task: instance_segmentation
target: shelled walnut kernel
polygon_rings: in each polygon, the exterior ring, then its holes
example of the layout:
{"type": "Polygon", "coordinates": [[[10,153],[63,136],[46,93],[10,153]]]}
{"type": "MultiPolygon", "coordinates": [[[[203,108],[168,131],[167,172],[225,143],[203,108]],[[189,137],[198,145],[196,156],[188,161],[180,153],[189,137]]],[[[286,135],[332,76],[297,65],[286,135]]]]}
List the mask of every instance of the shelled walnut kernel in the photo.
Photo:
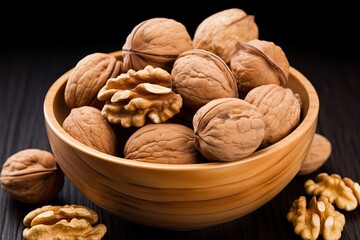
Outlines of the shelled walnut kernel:
{"type": "Polygon", "coordinates": [[[335,240],[340,239],[345,223],[345,216],[339,212],[335,210],[334,206],[329,201],[327,197],[321,195],[317,200],[316,196],[313,196],[307,209],[307,205],[305,196],[301,196],[294,201],[287,215],[287,220],[293,224],[294,228],[294,232],[298,235],[303,239],[317,239],[321,234],[324,240],[335,240]]]}
{"type": "Polygon", "coordinates": [[[329,175],[326,173],[321,173],[316,176],[315,181],[311,179],[307,180],[304,185],[306,192],[311,195],[324,196],[328,198],[331,203],[335,203],[338,208],[348,211],[354,210],[358,206],[359,202],[360,189],[359,184],[354,182],[349,178],[343,178],[337,174],[333,174],[329,175]]]}
{"type": "Polygon", "coordinates": [[[120,123],[123,127],[128,128],[132,126],[141,127],[145,125],[148,117],[154,123],[158,123],[165,122],[179,112],[183,104],[182,97],[172,91],[171,74],[161,68],[148,65],[143,69],[136,71],[131,69],[126,73],[121,74],[116,78],[110,78],[102,89],[98,92],[98,99],[106,102],[101,112],[102,116],[106,118],[110,122],[116,124],[120,123]]]}
{"type": "Polygon", "coordinates": [[[98,224],[94,227],[98,220],[98,214],[93,210],[85,206],[79,205],[71,205],[57,206],[47,205],[30,211],[24,218],[23,223],[26,228],[23,231],[23,236],[25,240],[31,240],[68,239],[83,239],[100,240],[105,234],[107,230],[106,226],[103,224],[98,224]]]}

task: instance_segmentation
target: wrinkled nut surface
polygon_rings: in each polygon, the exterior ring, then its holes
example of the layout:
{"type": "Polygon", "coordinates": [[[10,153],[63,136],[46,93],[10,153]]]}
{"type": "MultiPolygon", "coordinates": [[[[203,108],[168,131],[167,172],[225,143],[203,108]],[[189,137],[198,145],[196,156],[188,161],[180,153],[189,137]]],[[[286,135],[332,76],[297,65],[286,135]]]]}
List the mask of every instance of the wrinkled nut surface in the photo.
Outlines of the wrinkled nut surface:
{"type": "Polygon", "coordinates": [[[310,146],[310,148],[308,154],[302,164],[300,169],[298,173],[298,175],[303,175],[311,173],[317,170],[318,169],[327,161],[331,154],[332,150],[332,146],[330,141],[324,136],[318,133],[315,133],[314,137],[310,146]]]}
{"type": "Polygon", "coordinates": [[[275,84],[265,84],[252,89],[246,96],[244,100],[256,106],[262,113],[266,126],[264,139],[262,140],[261,147],[266,147],[280,140],[289,134],[300,122],[301,108],[298,99],[290,88],[285,88],[275,84]]]}
{"type": "Polygon", "coordinates": [[[3,165],[0,178],[1,187],[14,198],[22,202],[33,204],[43,203],[52,200],[59,193],[63,186],[64,182],[64,175],[62,171],[58,166],[54,157],[53,154],[47,151],[38,149],[24,149],[10,156],[3,165]]]}
{"type": "Polygon", "coordinates": [[[97,98],[97,94],[100,89],[104,86],[107,80],[111,77],[115,77],[119,75],[121,70],[121,61],[117,60],[114,56],[104,53],[97,52],[88,55],[81,59],[76,65],[71,73],[67,82],[65,88],[64,96],[66,105],[70,108],[73,108],[83,106],[92,106],[100,108],[101,104],[97,98]]]}
{"type": "Polygon", "coordinates": [[[185,51],[193,48],[192,40],[185,26],[181,23],[173,19],[165,18],[152,18],[142,22],[135,26],[131,32],[127,37],[126,41],[122,48],[123,52],[123,63],[125,72],[131,69],[137,71],[142,69],[149,65],[156,67],[159,67],[169,72],[170,72],[173,64],[179,54],[185,51]]]}
{"type": "Polygon", "coordinates": [[[23,223],[26,228],[23,231],[23,236],[25,240],[32,240],[67,239],[71,239],[75,240],[79,239],[100,240],[105,234],[107,230],[106,226],[103,224],[96,224],[98,220],[98,214],[93,210],[85,206],[79,205],[71,205],[57,206],[47,205],[33,210],[26,215],[23,220],[23,223]]]}
{"type": "Polygon", "coordinates": [[[220,57],[208,51],[200,49],[192,49],[180,54],[174,64],[171,74],[173,84],[173,88],[176,93],[180,94],[183,99],[184,107],[194,112],[211,100],[227,97],[238,97],[238,93],[236,81],[230,69],[220,57]]]}
{"type": "Polygon", "coordinates": [[[265,123],[263,119],[263,115],[257,107],[239,98],[222,98],[211,101],[199,109],[194,116],[193,121],[193,126],[195,134],[195,145],[202,155],[210,160],[217,161],[233,161],[241,159],[253,153],[260,145],[265,133],[265,123]]]}
{"type": "Polygon", "coordinates": [[[171,75],[166,71],[160,68],[149,65],[143,69],[138,71],[130,70],[126,73],[121,74],[116,78],[109,79],[104,87],[99,91],[98,96],[99,99],[106,102],[101,112],[102,116],[108,119],[109,122],[122,125],[127,128],[132,126],[141,127],[145,125],[148,118],[154,123],[161,123],[166,121],[179,112],[183,104],[182,97],[172,91],[171,75]]]}
{"type": "Polygon", "coordinates": [[[315,195],[310,200],[308,208],[307,205],[305,196],[301,196],[294,201],[287,215],[287,220],[294,225],[294,232],[298,235],[303,239],[318,239],[319,236],[322,235],[324,240],[336,240],[341,238],[341,234],[343,230],[345,223],[345,216],[339,212],[335,210],[334,206],[330,203],[327,197],[321,196],[317,199],[315,195]]]}
{"type": "Polygon", "coordinates": [[[134,132],[127,141],[124,150],[124,158],[145,162],[169,164],[183,164],[198,163],[200,158],[200,154],[197,150],[194,143],[194,133],[192,129],[181,124],[169,123],[163,123],[159,124],[148,124],[134,132]]]}
{"type": "Polygon", "coordinates": [[[347,177],[344,177],[343,180],[346,185],[347,186],[351,188],[358,202],[358,205],[360,205],[360,186],[358,182],[355,182],[351,179],[347,177]]]}
{"type": "Polygon", "coordinates": [[[285,87],[288,81],[289,71],[290,65],[287,57],[281,47],[272,42],[258,39],[254,39],[247,42],[238,42],[234,54],[231,59],[230,63],[230,67],[237,81],[239,91],[244,95],[252,89],[258,86],[266,84],[275,84],[285,87]]]}
{"type": "Polygon", "coordinates": [[[259,30],[253,15],[247,15],[247,13],[241,9],[235,8],[231,8],[216,13],[203,20],[198,26],[195,31],[193,39],[194,48],[204,49],[214,53],[223,59],[228,65],[235,50],[236,43],[240,41],[245,42],[259,37],[259,30]]]}
{"type": "Polygon", "coordinates": [[[309,194],[317,196],[324,196],[328,198],[330,202],[335,204],[339,208],[348,211],[354,210],[358,205],[359,196],[360,188],[358,183],[354,183],[350,178],[346,178],[345,182],[341,176],[337,174],[333,174],[329,175],[326,173],[321,173],[316,176],[315,181],[311,179],[307,180],[304,185],[306,192],[309,194]]]}
{"type": "Polygon", "coordinates": [[[102,152],[112,155],[116,155],[116,150],[117,140],[114,131],[108,121],[101,115],[101,111],[99,109],[89,106],[84,106],[80,107],[71,109],[70,113],[65,119],[62,125],[63,129],[76,140],[86,145],[87,146],[102,152]]]}

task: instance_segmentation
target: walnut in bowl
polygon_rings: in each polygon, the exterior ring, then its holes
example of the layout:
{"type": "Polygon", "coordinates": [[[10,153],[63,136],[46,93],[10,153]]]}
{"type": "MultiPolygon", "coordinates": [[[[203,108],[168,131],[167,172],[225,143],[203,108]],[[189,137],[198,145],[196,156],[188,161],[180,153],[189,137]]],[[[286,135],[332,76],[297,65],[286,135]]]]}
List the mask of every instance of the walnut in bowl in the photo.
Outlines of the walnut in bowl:
{"type": "MultiPolygon", "coordinates": [[[[126,220],[137,223],[159,228],[177,230],[191,230],[209,227],[239,218],[259,208],[276,196],[297,174],[306,155],[316,130],[319,107],[319,99],[316,91],[308,79],[298,71],[291,67],[288,82],[286,86],[299,94],[302,103],[301,120],[298,126],[288,135],[277,142],[242,159],[229,162],[216,162],[193,164],[163,164],[135,161],[107,154],[91,148],[77,141],[68,134],[61,126],[64,120],[71,110],[66,107],[64,99],[64,89],[71,70],[60,76],[50,88],[44,100],[44,113],[47,132],[53,152],[64,173],[74,185],[92,201],[100,207],[113,213],[126,220]]],[[[116,56],[120,52],[112,52],[116,56]]]]}

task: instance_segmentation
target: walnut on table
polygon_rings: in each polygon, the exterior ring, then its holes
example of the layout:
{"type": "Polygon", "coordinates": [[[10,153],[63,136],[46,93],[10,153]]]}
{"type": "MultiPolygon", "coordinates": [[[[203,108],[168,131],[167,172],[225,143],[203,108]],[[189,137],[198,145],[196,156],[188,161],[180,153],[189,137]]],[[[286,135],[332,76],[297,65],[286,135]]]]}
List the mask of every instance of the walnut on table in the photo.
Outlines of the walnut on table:
{"type": "Polygon", "coordinates": [[[8,158],[3,165],[0,178],[1,187],[14,198],[22,202],[33,204],[43,203],[52,200],[59,193],[63,186],[64,182],[64,175],[61,169],[57,164],[56,160],[53,154],[45,150],[35,149],[23,149],[15,153],[8,158]]]}
{"type": "Polygon", "coordinates": [[[346,185],[351,188],[358,202],[359,205],[360,203],[360,186],[358,182],[355,182],[351,179],[347,177],[344,177],[343,180],[346,185]]]}
{"type": "Polygon", "coordinates": [[[311,143],[309,151],[305,159],[302,164],[300,169],[297,175],[304,175],[309,174],[315,171],[321,167],[329,158],[331,154],[332,150],[332,145],[330,141],[324,136],[316,132],[311,143]]]}
{"type": "Polygon", "coordinates": [[[98,222],[98,214],[93,210],[85,206],[72,204],[72,205],[57,206],[47,205],[30,211],[23,219],[23,223],[26,228],[23,231],[23,236],[25,240],[40,240],[63,239],[83,239],[100,240],[105,234],[107,230],[106,226],[103,224],[94,225],[98,222]]]}
{"type": "Polygon", "coordinates": [[[154,123],[158,123],[165,122],[179,112],[183,104],[182,97],[172,91],[171,75],[166,71],[158,67],[155,68],[148,64],[144,69],[137,71],[131,69],[126,73],[121,74],[116,78],[110,78],[102,89],[98,92],[98,99],[106,102],[101,112],[103,117],[107,118],[110,123],[119,124],[127,128],[132,126],[141,127],[147,123],[147,119],[154,123]]]}
{"type": "Polygon", "coordinates": [[[321,173],[316,176],[315,181],[311,179],[307,180],[304,185],[305,189],[308,194],[319,196],[324,196],[328,198],[331,203],[335,203],[338,208],[348,211],[354,210],[359,205],[360,188],[359,184],[354,182],[349,178],[343,178],[338,174],[333,174],[329,175],[326,173],[321,173]]]}
{"type": "Polygon", "coordinates": [[[345,216],[336,210],[326,196],[320,196],[317,200],[316,196],[312,196],[307,209],[307,204],[305,196],[301,196],[294,201],[287,215],[287,220],[294,225],[294,232],[298,235],[303,239],[317,239],[321,234],[324,240],[335,240],[340,239],[345,223],[345,216]]]}

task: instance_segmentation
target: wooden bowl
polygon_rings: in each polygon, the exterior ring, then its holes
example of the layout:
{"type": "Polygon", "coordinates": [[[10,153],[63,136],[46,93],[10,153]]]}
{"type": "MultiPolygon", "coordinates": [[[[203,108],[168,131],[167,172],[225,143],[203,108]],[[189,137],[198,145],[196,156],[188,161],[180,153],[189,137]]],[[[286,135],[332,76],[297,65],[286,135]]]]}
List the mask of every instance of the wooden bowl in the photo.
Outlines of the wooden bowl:
{"type": "MultiPolygon", "coordinates": [[[[193,230],[209,227],[239,218],[261,207],[275,196],[294,178],[307,154],[316,130],[319,107],[319,101],[317,93],[312,84],[298,71],[290,66],[290,75],[288,86],[295,92],[300,94],[302,102],[302,113],[300,125],[287,136],[278,142],[251,155],[239,161],[178,165],[159,164],[138,162],[106,154],[86,146],[77,141],[64,131],[61,126],[63,121],[70,112],[64,101],[64,89],[72,68],[55,81],[48,91],[44,101],[44,113],[47,132],[51,147],[60,167],[74,186],[98,206],[128,221],[159,228],[175,230],[193,230]]],[[[112,55],[119,56],[120,52],[113,52],[112,55]]]]}

